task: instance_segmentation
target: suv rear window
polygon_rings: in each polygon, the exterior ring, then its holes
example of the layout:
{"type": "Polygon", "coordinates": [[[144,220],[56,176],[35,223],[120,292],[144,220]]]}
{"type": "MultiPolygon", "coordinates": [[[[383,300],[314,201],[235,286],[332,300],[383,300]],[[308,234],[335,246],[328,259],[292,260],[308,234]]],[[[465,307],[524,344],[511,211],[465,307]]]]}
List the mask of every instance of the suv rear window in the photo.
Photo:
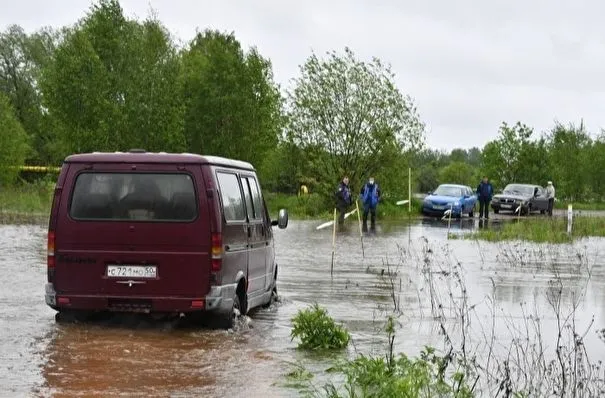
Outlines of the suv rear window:
{"type": "Polygon", "coordinates": [[[129,220],[152,221],[193,221],[197,216],[197,201],[192,177],[185,173],[103,173],[85,172],[78,175],[74,187],[70,205],[70,217],[79,220],[129,220]]]}

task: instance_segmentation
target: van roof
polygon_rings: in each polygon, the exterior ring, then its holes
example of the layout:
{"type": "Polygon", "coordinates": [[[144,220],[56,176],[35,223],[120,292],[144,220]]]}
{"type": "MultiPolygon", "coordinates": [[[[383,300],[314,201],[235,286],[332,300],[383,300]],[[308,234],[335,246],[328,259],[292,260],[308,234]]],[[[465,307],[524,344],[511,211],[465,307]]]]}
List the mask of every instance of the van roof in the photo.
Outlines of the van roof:
{"type": "Polygon", "coordinates": [[[68,163],[162,163],[209,164],[249,170],[255,170],[251,163],[217,156],[203,156],[198,154],[184,153],[148,152],[131,150],[130,152],[99,152],[76,154],[67,156],[63,162],[68,163]]]}

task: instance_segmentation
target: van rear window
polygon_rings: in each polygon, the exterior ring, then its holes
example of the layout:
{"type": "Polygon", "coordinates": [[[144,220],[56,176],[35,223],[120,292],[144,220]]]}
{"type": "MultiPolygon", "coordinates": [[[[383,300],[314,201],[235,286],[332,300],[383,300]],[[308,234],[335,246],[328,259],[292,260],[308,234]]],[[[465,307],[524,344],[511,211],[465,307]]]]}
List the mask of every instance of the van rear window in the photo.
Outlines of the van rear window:
{"type": "Polygon", "coordinates": [[[129,220],[152,221],[193,221],[197,216],[197,201],[192,177],[185,173],[113,173],[84,172],[78,175],[74,187],[70,205],[70,215],[73,219],[82,220],[129,220]]]}

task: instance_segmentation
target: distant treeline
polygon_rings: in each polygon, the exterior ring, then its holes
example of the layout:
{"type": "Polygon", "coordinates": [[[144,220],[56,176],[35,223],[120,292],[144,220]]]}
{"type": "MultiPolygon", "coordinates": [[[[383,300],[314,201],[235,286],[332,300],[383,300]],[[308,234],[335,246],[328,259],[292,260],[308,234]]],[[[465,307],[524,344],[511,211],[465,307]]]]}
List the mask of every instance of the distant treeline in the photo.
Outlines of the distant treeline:
{"type": "Polygon", "coordinates": [[[556,124],[550,132],[537,138],[529,126],[501,124],[498,138],[482,148],[456,149],[448,153],[435,152],[424,145],[424,127],[412,98],[399,92],[391,68],[375,58],[368,62],[360,61],[349,48],[320,57],[312,53],[285,91],[274,82],[271,62],[254,48],[244,50],[233,34],[204,29],[183,45],[177,41],[154,14],[143,21],[125,17],[118,0],[102,0],[94,2],[86,15],[72,25],[27,32],[13,24],[0,35],[0,184],[14,183],[18,177],[13,165],[59,165],[69,153],[95,151],[124,151],[131,148],[210,154],[251,161],[259,170],[266,190],[295,194],[302,183],[327,198],[341,177],[347,173],[355,190],[370,174],[376,177],[386,194],[396,198],[407,197],[408,167],[412,167],[413,191],[425,192],[444,182],[475,185],[485,173],[499,189],[510,181],[543,184],[552,179],[560,196],[574,200],[602,200],[605,196],[605,139],[592,137],[580,126],[556,124]]]}

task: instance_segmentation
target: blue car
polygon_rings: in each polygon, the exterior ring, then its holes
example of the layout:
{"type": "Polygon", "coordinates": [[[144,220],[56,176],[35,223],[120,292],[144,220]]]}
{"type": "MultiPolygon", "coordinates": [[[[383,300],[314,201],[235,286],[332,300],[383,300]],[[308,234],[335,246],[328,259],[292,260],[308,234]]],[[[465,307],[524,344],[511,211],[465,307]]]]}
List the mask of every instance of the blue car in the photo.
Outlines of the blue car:
{"type": "Polygon", "coordinates": [[[477,201],[477,196],[469,186],[453,184],[440,184],[434,192],[428,194],[428,196],[424,199],[422,209],[423,214],[434,216],[443,216],[446,210],[452,209],[452,217],[460,218],[463,214],[467,214],[473,218],[475,206],[477,201]]]}

